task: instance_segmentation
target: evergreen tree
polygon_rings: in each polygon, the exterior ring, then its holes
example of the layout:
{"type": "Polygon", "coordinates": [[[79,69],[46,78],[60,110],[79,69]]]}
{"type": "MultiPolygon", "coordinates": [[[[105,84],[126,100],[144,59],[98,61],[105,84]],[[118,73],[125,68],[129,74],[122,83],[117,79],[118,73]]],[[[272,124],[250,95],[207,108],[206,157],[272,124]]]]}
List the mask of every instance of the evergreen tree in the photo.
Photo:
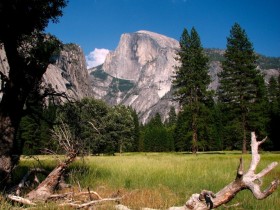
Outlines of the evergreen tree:
{"type": "MultiPolygon", "coordinates": [[[[223,71],[219,74],[220,80],[220,85],[218,89],[218,94],[219,100],[223,105],[223,113],[227,115],[227,123],[231,129],[228,129],[227,138],[235,138],[233,144],[238,143],[237,140],[240,136],[243,136],[242,147],[242,152],[246,153],[247,132],[250,126],[253,127],[249,122],[249,115],[254,113],[252,111],[256,104],[261,101],[260,99],[262,92],[261,87],[263,87],[263,79],[256,67],[257,59],[258,58],[254,52],[252,43],[250,42],[244,29],[241,28],[239,24],[235,23],[231,29],[230,35],[227,39],[227,48],[224,55],[225,59],[222,63],[223,71]]],[[[256,120],[256,117],[252,118],[256,120]]]]}
{"type": "Polygon", "coordinates": [[[17,143],[18,153],[26,155],[31,155],[40,154],[44,148],[52,149],[53,145],[50,143],[54,143],[50,139],[52,126],[54,125],[55,121],[56,106],[49,101],[48,107],[45,106],[45,99],[41,92],[43,91],[39,88],[36,88],[31,92],[29,97],[25,104],[25,110],[24,115],[21,120],[17,134],[17,143]]]}
{"type": "Polygon", "coordinates": [[[170,109],[168,116],[169,116],[167,122],[165,122],[165,126],[167,130],[168,134],[170,137],[170,150],[173,151],[175,150],[174,139],[174,134],[176,126],[177,118],[177,116],[176,111],[174,106],[173,105],[170,109]]]}
{"type": "MultiPolygon", "coordinates": [[[[276,78],[275,77],[271,77],[269,80],[268,89],[268,98],[270,103],[271,111],[275,113],[278,111],[279,105],[279,99],[280,93],[279,84],[276,78]]],[[[280,76],[278,76],[279,77],[280,79],[280,76]]]]}
{"type": "Polygon", "coordinates": [[[137,151],[141,151],[139,150],[140,142],[140,128],[139,119],[137,114],[135,110],[131,108],[130,108],[133,119],[134,125],[133,139],[132,146],[132,151],[136,152],[137,151]]]}
{"type": "Polygon", "coordinates": [[[198,129],[200,121],[201,111],[203,111],[202,106],[204,106],[209,97],[210,92],[207,89],[210,82],[210,77],[208,74],[208,58],[204,53],[200,40],[199,35],[193,27],[189,36],[187,29],[184,29],[182,35],[180,39],[180,49],[177,53],[177,59],[181,65],[175,68],[175,74],[173,82],[173,85],[175,89],[174,95],[174,99],[180,103],[181,107],[189,109],[190,115],[191,124],[192,142],[192,152],[196,153],[198,149],[198,129]]]}
{"type": "Polygon", "coordinates": [[[191,142],[192,134],[190,129],[191,127],[191,115],[188,109],[184,109],[180,112],[179,112],[174,131],[173,137],[174,141],[174,145],[175,151],[179,152],[184,151],[191,149],[191,142]]]}
{"type": "Polygon", "coordinates": [[[209,119],[208,126],[206,127],[209,127],[210,138],[212,143],[210,146],[211,148],[208,149],[213,150],[222,150],[225,148],[225,144],[224,140],[222,136],[223,130],[222,113],[220,107],[218,103],[213,103],[213,104],[210,108],[210,113],[208,117],[206,116],[207,119],[209,119]]]}
{"type": "Polygon", "coordinates": [[[159,152],[169,151],[173,150],[174,146],[173,145],[173,139],[167,128],[164,125],[161,120],[160,114],[158,113],[144,126],[143,126],[140,139],[142,138],[144,151],[159,152]]]}
{"type": "MultiPolygon", "coordinates": [[[[214,102],[211,106],[210,104],[205,105],[201,105],[199,115],[197,126],[198,130],[197,135],[199,140],[197,146],[199,150],[207,151],[212,150],[218,150],[222,149],[222,140],[220,134],[221,123],[220,120],[220,113],[214,102]]],[[[175,148],[175,151],[184,151],[188,150],[192,148],[192,118],[192,114],[190,109],[186,108],[179,113],[177,122],[174,131],[173,136],[175,148]]]]}
{"type": "Polygon", "coordinates": [[[121,155],[122,152],[131,150],[133,142],[135,128],[134,125],[134,121],[131,110],[123,105],[118,105],[111,108],[105,120],[106,124],[106,135],[108,139],[107,141],[107,145],[106,152],[113,153],[118,151],[121,155]]]}
{"type": "Polygon", "coordinates": [[[34,110],[34,114],[29,114],[23,117],[21,120],[17,135],[18,142],[21,146],[22,154],[27,155],[34,155],[43,154],[48,151],[56,151],[58,146],[56,141],[52,141],[51,135],[52,135],[51,131],[55,123],[55,107],[48,107],[41,110],[34,110]]]}
{"type": "Polygon", "coordinates": [[[268,128],[269,130],[269,137],[273,144],[273,150],[275,150],[279,151],[280,149],[280,136],[279,132],[280,118],[280,76],[278,76],[278,81],[275,77],[271,77],[269,81],[268,89],[269,107],[269,115],[270,119],[268,128]]]}
{"type": "Polygon", "coordinates": [[[174,105],[173,107],[172,105],[168,114],[168,119],[166,123],[167,126],[172,126],[176,124],[177,119],[177,115],[175,109],[174,105]]]}

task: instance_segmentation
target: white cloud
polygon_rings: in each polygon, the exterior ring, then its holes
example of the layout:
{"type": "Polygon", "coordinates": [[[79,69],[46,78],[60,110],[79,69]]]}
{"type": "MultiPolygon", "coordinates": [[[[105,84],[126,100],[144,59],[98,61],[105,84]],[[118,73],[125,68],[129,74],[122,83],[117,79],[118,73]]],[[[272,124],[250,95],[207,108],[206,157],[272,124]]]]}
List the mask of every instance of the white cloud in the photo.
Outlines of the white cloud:
{"type": "Polygon", "coordinates": [[[94,50],[87,55],[86,56],[87,69],[97,66],[103,63],[104,63],[106,56],[109,52],[109,50],[107,49],[102,49],[104,48],[100,49],[96,48],[94,50]]]}

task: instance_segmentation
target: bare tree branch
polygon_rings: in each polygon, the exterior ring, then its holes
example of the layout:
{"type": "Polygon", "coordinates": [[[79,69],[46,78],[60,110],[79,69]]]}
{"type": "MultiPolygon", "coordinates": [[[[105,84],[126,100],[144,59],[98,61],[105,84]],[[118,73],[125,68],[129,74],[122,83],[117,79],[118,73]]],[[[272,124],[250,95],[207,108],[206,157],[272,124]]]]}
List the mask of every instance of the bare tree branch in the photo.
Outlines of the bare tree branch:
{"type": "Polygon", "coordinates": [[[20,197],[21,196],[9,195],[8,194],[8,198],[19,203],[26,204],[27,205],[31,205],[35,206],[37,204],[33,202],[28,199],[20,197]]]}

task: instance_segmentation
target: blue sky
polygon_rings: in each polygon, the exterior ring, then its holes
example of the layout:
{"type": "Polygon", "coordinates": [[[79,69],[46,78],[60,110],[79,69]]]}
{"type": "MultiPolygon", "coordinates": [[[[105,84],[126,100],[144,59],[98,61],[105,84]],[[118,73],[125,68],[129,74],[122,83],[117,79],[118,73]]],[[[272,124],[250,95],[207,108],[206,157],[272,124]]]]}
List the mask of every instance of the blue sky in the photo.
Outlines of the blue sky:
{"type": "Polygon", "coordinates": [[[46,31],[56,36],[64,43],[75,43],[81,46],[87,58],[88,62],[100,60],[101,63],[108,50],[113,50],[117,47],[121,34],[135,32],[139,30],[147,30],[165,35],[173,38],[179,40],[184,28],[190,29],[194,26],[200,36],[203,47],[208,48],[215,48],[226,49],[226,39],[229,35],[231,28],[235,22],[239,23],[246,32],[253,45],[256,52],[269,56],[280,56],[280,0],[69,0],[69,4],[64,10],[64,15],[59,19],[59,23],[49,25],[46,31]]]}

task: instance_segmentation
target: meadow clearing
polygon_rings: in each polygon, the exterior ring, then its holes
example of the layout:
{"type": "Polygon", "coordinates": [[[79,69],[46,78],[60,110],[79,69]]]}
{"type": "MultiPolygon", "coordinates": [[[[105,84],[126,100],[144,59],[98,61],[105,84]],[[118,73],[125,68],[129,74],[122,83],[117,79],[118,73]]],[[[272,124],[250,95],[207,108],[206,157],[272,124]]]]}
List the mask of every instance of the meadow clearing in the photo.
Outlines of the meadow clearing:
{"type": "MultiPolygon", "coordinates": [[[[217,192],[225,186],[235,179],[237,169],[241,152],[237,151],[234,152],[200,153],[196,155],[185,153],[125,153],[121,155],[111,156],[91,156],[77,159],[70,167],[67,174],[66,182],[71,184],[73,188],[65,189],[69,191],[76,191],[89,189],[97,192],[102,198],[111,197],[117,194],[124,197],[120,202],[124,205],[136,210],[145,207],[160,209],[166,209],[172,206],[182,206],[193,193],[199,193],[204,189],[217,192]]],[[[256,200],[250,191],[246,190],[239,192],[233,200],[225,207],[221,207],[218,209],[271,210],[280,210],[280,189],[277,189],[273,194],[264,200],[256,200]]],[[[23,157],[17,170],[19,177],[26,172],[27,167],[42,167],[49,169],[55,166],[55,159],[50,156],[38,156],[40,162],[34,160],[34,158],[23,157]]],[[[273,153],[263,152],[261,155],[261,160],[257,171],[260,171],[270,163],[274,161],[280,162],[280,153],[273,153]]],[[[276,178],[280,179],[280,166],[278,165],[272,172],[267,175],[263,181],[264,190],[272,180],[276,178]]],[[[94,209],[114,209],[115,202],[109,202],[95,207],[94,209]]],[[[245,171],[250,166],[251,154],[243,155],[245,165],[245,171]]],[[[56,205],[50,205],[38,207],[41,209],[57,209],[56,205]]],[[[7,209],[10,204],[2,202],[0,209],[7,209]]]]}

